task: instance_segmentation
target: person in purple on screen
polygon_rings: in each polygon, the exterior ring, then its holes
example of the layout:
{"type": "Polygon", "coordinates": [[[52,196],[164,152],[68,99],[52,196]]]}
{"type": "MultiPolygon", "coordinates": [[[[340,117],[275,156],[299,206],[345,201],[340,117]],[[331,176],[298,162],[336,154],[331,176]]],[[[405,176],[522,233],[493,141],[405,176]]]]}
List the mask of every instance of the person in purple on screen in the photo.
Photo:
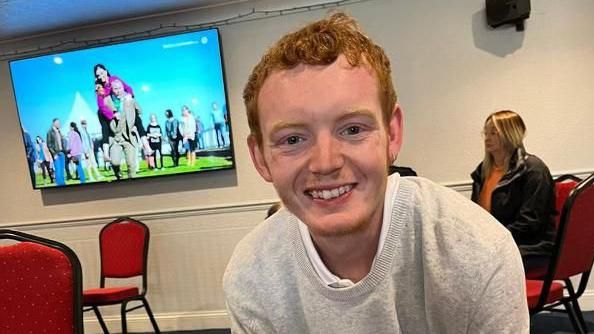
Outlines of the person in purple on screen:
{"type": "MultiPolygon", "coordinates": [[[[109,155],[104,152],[108,152],[109,136],[109,125],[113,117],[114,110],[110,106],[106,99],[109,95],[114,99],[113,84],[115,81],[119,81],[123,88],[124,92],[128,94],[134,98],[134,92],[131,86],[127,84],[124,80],[115,75],[112,75],[103,64],[96,64],[94,67],[94,71],[96,87],[96,92],[99,116],[102,127],[102,133],[106,139],[103,140],[104,155],[106,155],[105,159],[109,160],[109,155]]],[[[146,154],[152,153],[152,149],[150,149],[142,121],[140,117],[141,109],[135,99],[135,103],[136,113],[135,124],[146,154]]]]}
{"type": "Polygon", "coordinates": [[[109,103],[106,103],[106,97],[110,96],[112,92],[112,85],[113,81],[118,80],[122,83],[125,91],[130,94],[133,95],[132,87],[126,84],[123,80],[116,76],[110,74],[106,67],[102,64],[96,64],[93,70],[96,85],[95,90],[97,99],[98,111],[98,117],[101,125],[103,138],[102,147],[104,154],[104,159],[109,161],[109,148],[108,150],[110,131],[109,124],[113,118],[114,110],[110,108],[109,103]]]}
{"type": "Polygon", "coordinates": [[[86,179],[82,165],[82,158],[84,153],[82,141],[81,137],[80,132],[75,122],[70,122],[70,130],[68,133],[68,144],[69,142],[68,156],[72,162],[76,165],[76,172],[81,183],[85,183],[86,179]]]}

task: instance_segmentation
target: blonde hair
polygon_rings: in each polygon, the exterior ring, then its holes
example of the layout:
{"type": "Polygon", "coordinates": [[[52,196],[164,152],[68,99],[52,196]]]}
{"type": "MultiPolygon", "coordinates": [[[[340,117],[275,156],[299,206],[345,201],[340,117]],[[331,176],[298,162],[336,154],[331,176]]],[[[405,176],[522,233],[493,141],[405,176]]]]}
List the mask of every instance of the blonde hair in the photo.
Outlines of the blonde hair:
{"type": "MultiPolygon", "coordinates": [[[[491,126],[495,128],[498,136],[505,152],[504,166],[503,167],[505,173],[509,168],[510,160],[514,153],[519,149],[525,150],[523,141],[525,137],[526,127],[520,115],[513,111],[509,110],[501,110],[489,115],[485,121],[484,128],[490,127],[491,126]]],[[[493,155],[485,151],[485,154],[482,165],[482,178],[484,179],[488,177],[494,165],[494,160],[493,155]]]]}
{"type": "Polygon", "coordinates": [[[377,75],[380,101],[382,105],[383,120],[387,125],[390,120],[392,111],[397,101],[396,93],[392,82],[391,75],[390,61],[382,48],[376,44],[362,32],[358,24],[353,18],[342,12],[337,12],[319,21],[310,24],[295,32],[286,35],[274,44],[263,56],[260,61],[254,68],[244,89],[243,97],[247,112],[247,116],[251,134],[255,136],[257,143],[262,145],[262,135],[259,121],[257,100],[260,91],[266,79],[275,71],[288,70],[301,64],[310,65],[328,65],[333,63],[340,55],[344,55],[351,66],[369,66],[377,75]]]}

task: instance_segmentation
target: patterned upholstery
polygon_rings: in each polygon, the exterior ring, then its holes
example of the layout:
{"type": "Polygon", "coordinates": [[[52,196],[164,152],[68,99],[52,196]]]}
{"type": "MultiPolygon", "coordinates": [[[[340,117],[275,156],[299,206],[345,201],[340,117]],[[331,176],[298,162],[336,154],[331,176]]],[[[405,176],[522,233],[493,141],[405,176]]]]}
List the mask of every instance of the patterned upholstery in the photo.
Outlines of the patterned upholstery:
{"type": "Polygon", "coordinates": [[[111,304],[115,302],[119,302],[125,299],[139,295],[139,291],[138,287],[127,286],[125,287],[103,288],[88,289],[84,291],[83,302],[84,305],[107,305],[111,304]]]}
{"type": "Polygon", "coordinates": [[[102,269],[105,277],[118,278],[124,278],[143,275],[144,265],[145,238],[147,229],[142,225],[132,222],[123,221],[116,224],[107,225],[100,235],[102,269]]]}
{"type": "Polygon", "coordinates": [[[7,246],[0,246],[0,333],[41,333],[40,329],[47,334],[63,334],[74,333],[73,296],[73,270],[69,259],[60,251],[47,246],[30,242],[22,242],[7,246]]]}
{"type": "Polygon", "coordinates": [[[146,297],[147,285],[147,260],[150,235],[148,227],[141,222],[131,218],[123,217],[108,224],[101,230],[99,238],[101,258],[101,275],[99,288],[88,289],[83,292],[83,303],[86,308],[82,311],[94,311],[104,334],[110,334],[99,309],[99,306],[121,304],[121,315],[122,333],[127,333],[126,313],[142,307],[145,308],[156,334],[160,333],[158,326],[146,297]],[[106,287],[106,278],[114,279],[135,277],[142,276],[142,287],[125,285],[127,286],[106,287]],[[142,304],[130,308],[126,305],[130,302],[139,302],[142,304]]]}

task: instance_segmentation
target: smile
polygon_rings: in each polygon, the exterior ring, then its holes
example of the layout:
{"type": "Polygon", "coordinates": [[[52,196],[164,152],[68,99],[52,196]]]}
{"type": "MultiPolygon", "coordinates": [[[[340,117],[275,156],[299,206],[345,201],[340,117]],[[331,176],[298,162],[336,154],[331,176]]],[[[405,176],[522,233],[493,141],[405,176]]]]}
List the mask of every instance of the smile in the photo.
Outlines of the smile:
{"type": "Polygon", "coordinates": [[[351,191],[353,187],[352,185],[346,185],[331,189],[317,190],[313,190],[307,191],[308,194],[315,199],[322,199],[327,200],[336,198],[342,195],[351,191]]]}

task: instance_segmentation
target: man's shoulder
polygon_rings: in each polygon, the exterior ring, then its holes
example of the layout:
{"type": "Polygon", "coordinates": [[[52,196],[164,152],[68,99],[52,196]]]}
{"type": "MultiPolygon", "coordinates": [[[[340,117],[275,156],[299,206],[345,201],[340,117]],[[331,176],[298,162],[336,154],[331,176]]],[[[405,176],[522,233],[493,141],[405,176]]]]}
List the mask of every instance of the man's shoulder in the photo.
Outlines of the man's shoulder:
{"type": "Polygon", "coordinates": [[[245,284],[247,281],[260,282],[272,274],[276,274],[281,275],[280,270],[284,270],[288,268],[287,264],[292,256],[293,241],[289,231],[289,221],[296,218],[286,210],[281,209],[274,215],[259,224],[251,231],[238,243],[228,264],[224,276],[224,285],[226,290],[231,289],[239,283],[245,284]]]}
{"type": "Polygon", "coordinates": [[[475,203],[458,192],[449,188],[420,177],[403,178],[402,182],[412,189],[412,204],[413,218],[416,224],[420,224],[419,229],[423,235],[425,242],[432,242],[436,241],[445,242],[463,251],[475,252],[482,249],[487,253],[496,249],[507,239],[511,239],[508,230],[486,211],[475,203]]]}

